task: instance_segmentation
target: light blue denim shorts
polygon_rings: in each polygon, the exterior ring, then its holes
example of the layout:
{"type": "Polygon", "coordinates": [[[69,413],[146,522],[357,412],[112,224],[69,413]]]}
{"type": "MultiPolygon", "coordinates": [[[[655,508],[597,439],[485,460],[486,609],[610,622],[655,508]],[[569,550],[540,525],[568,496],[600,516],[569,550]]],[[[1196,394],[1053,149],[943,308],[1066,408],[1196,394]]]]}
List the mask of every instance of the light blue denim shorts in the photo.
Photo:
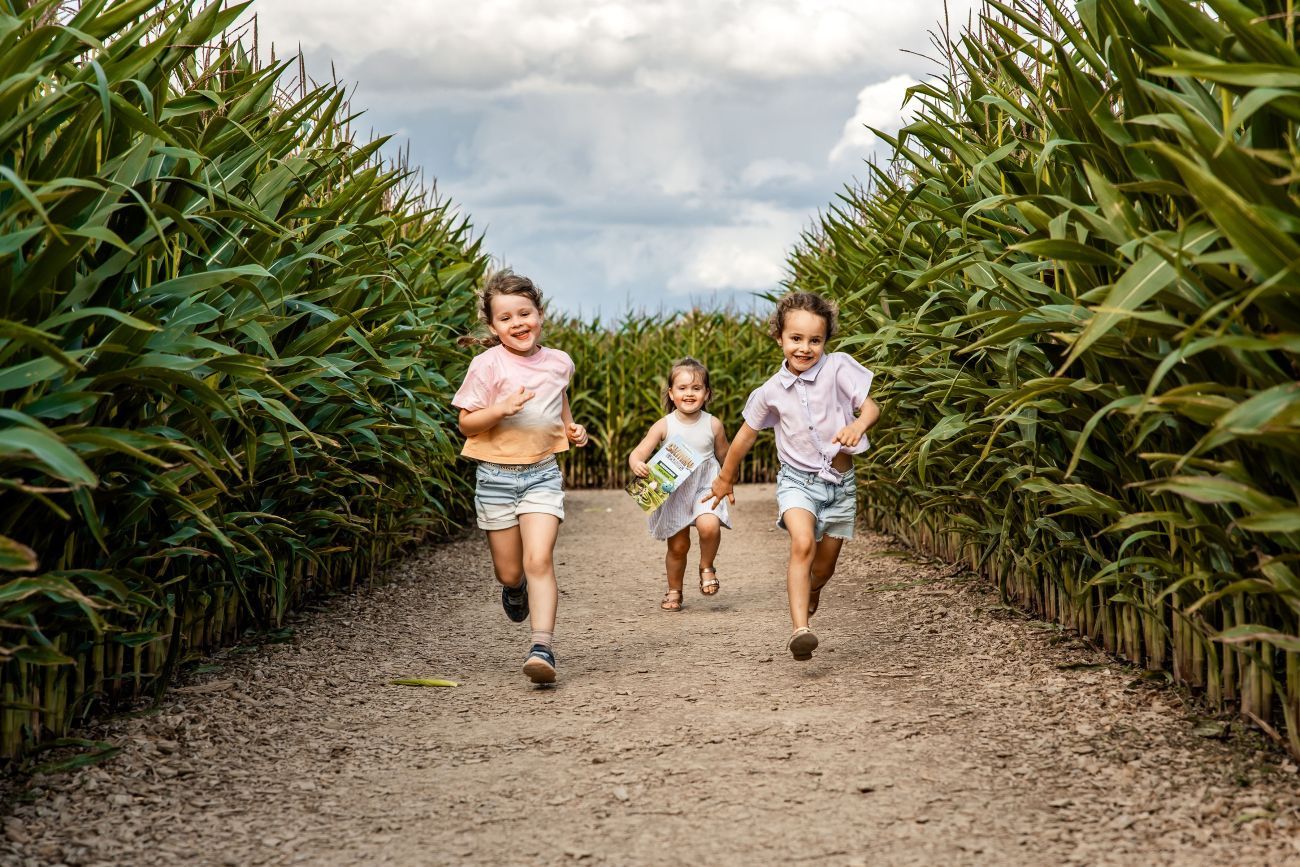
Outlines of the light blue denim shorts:
{"type": "Polygon", "coordinates": [[[533,464],[509,465],[480,462],[476,474],[475,504],[478,527],[485,530],[507,529],[519,525],[518,515],[528,513],[542,513],[554,515],[564,521],[564,495],[562,474],[555,457],[551,456],[533,464]]]}
{"type": "Polygon", "coordinates": [[[801,508],[813,514],[815,521],[815,540],[820,541],[826,535],[847,540],[853,538],[856,513],[856,481],[852,468],[844,473],[842,481],[837,484],[823,480],[817,474],[800,471],[783,464],[777,474],[778,527],[785,530],[784,513],[790,508],[801,508]]]}

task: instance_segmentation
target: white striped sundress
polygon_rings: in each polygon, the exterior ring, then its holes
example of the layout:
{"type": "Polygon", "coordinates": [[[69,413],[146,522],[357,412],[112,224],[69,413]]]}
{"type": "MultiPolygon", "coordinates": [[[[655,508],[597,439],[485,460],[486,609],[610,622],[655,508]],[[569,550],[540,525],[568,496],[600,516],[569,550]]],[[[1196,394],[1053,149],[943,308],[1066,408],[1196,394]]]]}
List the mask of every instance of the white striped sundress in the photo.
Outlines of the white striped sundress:
{"type": "Polygon", "coordinates": [[[694,472],[671,493],[665,503],[648,516],[648,527],[655,540],[666,540],[684,528],[693,524],[700,515],[711,514],[717,516],[724,527],[731,528],[727,500],[723,499],[714,510],[708,504],[700,502],[701,498],[710,491],[712,482],[721,470],[715,455],[712,415],[703,411],[693,425],[682,424],[675,411],[666,416],[667,437],[680,436],[691,449],[704,458],[694,472]]]}

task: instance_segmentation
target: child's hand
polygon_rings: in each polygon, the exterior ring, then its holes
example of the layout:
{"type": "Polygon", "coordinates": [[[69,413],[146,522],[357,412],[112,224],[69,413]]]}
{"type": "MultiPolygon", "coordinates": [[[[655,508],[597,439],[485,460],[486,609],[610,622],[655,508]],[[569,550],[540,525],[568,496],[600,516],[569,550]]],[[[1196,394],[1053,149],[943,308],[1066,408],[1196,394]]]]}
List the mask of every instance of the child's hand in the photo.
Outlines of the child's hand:
{"type": "Polygon", "coordinates": [[[570,442],[575,446],[582,447],[588,443],[589,439],[587,432],[584,426],[576,423],[570,423],[567,427],[566,433],[570,442]]]}
{"type": "Polygon", "coordinates": [[[630,468],[634,475],[640,478],[646,478],[649,474],[649,467],[645,462],[636,460],[630,460],[629,463],[630,468]]]}
{"type": "Polygon", "coordinates": [[[833,439],[833,442],[851,448],[857,445],[866,432],[856,424],[852,424],[845,427],[838,432],[833,439]]]}
{"type": "Polygon", "coordinates": [[[699,502],[704,503],[711,501],[710,509],[716,509],[718,505],[724,497],[728,500],[730,504],[734,505],[735,501],[734,492],[734,487],[731,483],[724,480],[720,475],[713,479],[711,486],[711,492],[703,497],[699,502]]]}
{"type": "Polygon", "coordinates": [[[504,417],[509,417],[518,413],[527,402],[535,397],[535,393],[528,391],[521,386],[518,393],[505,398],[499,403],[503,408],[504,417]]]}

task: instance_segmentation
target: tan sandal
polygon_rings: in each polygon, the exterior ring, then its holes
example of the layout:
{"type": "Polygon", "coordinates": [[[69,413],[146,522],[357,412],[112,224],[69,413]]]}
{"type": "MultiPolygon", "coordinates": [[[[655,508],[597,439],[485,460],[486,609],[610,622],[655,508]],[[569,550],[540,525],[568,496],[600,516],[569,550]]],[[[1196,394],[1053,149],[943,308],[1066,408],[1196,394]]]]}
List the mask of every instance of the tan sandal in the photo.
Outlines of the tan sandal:
{"type": "Polygon", "coordinates": [[[800,661],[810,660],[819,642],[815,633],[810,628],[804,627],[794,631],[788,643],[787,648],[795,660],[800,661]]]}
{"type": "Polygon", "coordinates": [[[699,569],[700,577],[700,592],[706,596],[712,596],[717,594],[720,589],[720,582],[717,577],[717,570],[713,567],[703,567],[699,569]],[[706,580],[704,576],[706,572],[714,576],[706,580]]]}
{"type": "Polygon", "coordinates": [[[682,591],[669,589],[664,595],[660,607],[666,611],[679,611],[683,608],[682,599],[682,591]]]}

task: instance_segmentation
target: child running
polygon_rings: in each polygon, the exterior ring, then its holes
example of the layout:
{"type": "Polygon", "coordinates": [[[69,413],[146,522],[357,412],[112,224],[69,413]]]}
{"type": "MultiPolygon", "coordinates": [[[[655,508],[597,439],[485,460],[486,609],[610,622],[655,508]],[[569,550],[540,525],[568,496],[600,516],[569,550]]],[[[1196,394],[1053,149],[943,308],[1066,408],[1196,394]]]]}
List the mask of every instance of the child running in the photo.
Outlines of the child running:
{"type": "Polygon", "coordinates": [[[865,434],[879,419],[880,409],[869,395],[873,374],[845,352],[825,353],[825,344],[836,332],[836,306],[815,293],[794,292],[780,298],[771,321],[771,332],[785,359],[777,372],[749,396],[743,412],[743,421],[719,473],[702,502],[734,501],[734,484],[741,461],[753,445],[760,430],[774,427],[780,467],[777,479],[778,526],[788,531],[790,539],[787,588],[793,632],[787,647],[795,660],[809,660],[819,640],[808,624],[819,605],[821,591],[832,576],[844,540],[852,539],[856,514],[856,486],[851,457],[869,447],[865,434]]]}
{"type": "Polygon", "coordinates": [[[502,585],[502,605],[510,621],[519,623],[531,614],[531,646],[522,670],[534,684],[553,683],[557,676],[553,642],[558,595],[553,556],[559,526],[564,518],[563,478],[554,454],[588,442],[585,427],[573,422],[566,392],[575,366],[566,352],[542,346],[543,296],[531,280],[505,269],[488,276],[479,295],[479,317],[490,333],[486,338],[461,338],[462,345],[477,343],[491,347],[474,358],[451,404],[459,408],[459,429],[467,438],[461,454],[480,462],[476,473],[475,505],[478,526],[486,531],[496,577],[502,585]]]}
{"type": "Polygon", "coordinates": [[[731,528],[727,502],[707,509],[700,498],[701,492],[709,491],[722,460],[727,456],[729,445],[721,422],[705,410],[712,396],[707,368],[696,359],[687,357],[672,364],[663,398],[668,414],[653,424],[644,438],[628,457],[629,468],[637,476],[644,479],[649,473],[648,460],[664,441],[677,436],[702,459],[701,463],[648,519],[649,529],[655,539],[668,542],[665,558],[668,588],[659,606],[666,611],[680,611],[683,606],[683,582],[690,542],[690,527],[695,526],[699,536],[700,552],[699,574],[701,594],[713,596],[721,589],[714,563],[721,539],[721,527],[731,528]]]}

